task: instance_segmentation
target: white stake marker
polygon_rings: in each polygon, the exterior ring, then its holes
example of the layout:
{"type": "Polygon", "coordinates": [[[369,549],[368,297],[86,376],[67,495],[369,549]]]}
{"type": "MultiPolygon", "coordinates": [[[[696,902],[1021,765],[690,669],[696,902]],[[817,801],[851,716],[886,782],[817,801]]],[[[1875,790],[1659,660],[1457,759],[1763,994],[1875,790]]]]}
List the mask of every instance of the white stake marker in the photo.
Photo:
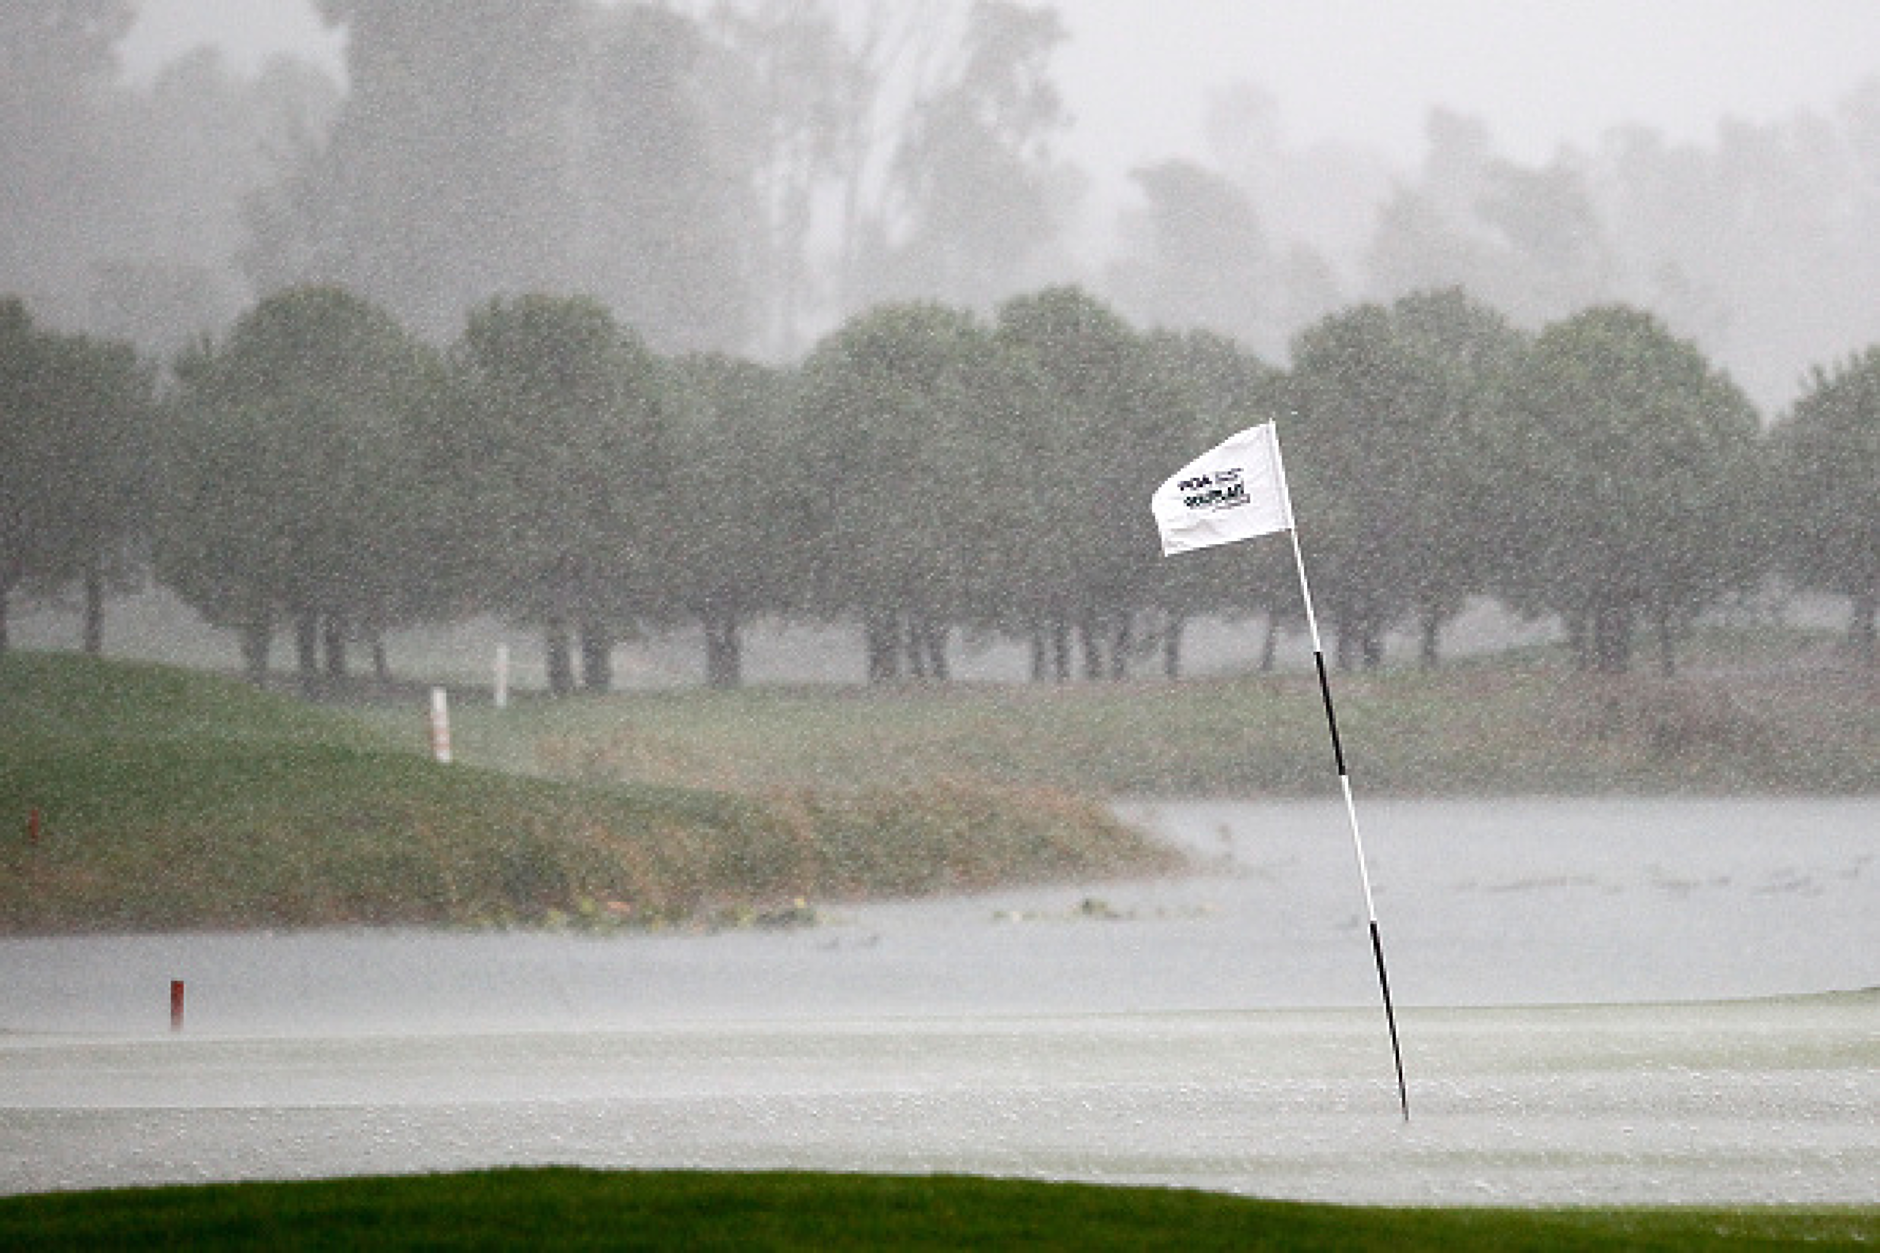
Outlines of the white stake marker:
{"type": "Polygon", "coordinates": [[[429,719],[430,743],[434,758],[437,762],[447,764],[452,761],[447,689],[440,687],[432,687],[429,719]]]}

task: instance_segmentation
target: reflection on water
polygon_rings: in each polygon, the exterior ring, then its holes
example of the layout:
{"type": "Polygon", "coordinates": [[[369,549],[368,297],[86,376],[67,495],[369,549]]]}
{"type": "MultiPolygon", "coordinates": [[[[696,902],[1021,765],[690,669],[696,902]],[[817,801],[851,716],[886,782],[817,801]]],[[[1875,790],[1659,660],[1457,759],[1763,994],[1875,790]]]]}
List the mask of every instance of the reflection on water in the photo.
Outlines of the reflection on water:
{"type": "Polygon", "coordinates": [[[611,937],[353,932],[0,940],[0,1190],[533,1163],[934,1170],[1175,1183],[1285,1196],[1404,1201],[1872,1201],[1880,1156],[1880,995],[1865,994],[1703,1005],[1704,1000],[1828,992],[1880,985],[1879,801],[1362,802],[1360,809],[1402,1023],[1415,1123],[1401,1126],[1342,810],[1323,803],[1137,804],[1126,808],[1194,851],[1205,873],[1172,881],[1101,884],[839,909],[835,924],[801,932],[611,937]],[[167,1033],[170,979],[188,981],[187,1030],[167,1033]]]}

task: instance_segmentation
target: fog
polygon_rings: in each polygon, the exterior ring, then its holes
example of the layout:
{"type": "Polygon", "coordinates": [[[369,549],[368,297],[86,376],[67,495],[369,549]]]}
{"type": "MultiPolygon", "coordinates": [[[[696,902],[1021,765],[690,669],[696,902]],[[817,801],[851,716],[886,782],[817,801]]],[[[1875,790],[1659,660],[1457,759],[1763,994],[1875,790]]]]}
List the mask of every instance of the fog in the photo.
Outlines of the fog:
{"type": "MultiPolygon", "coordinates": [[[[1037,43],[1024,83],[1056,94],[1059,111],[1000,121],[1024,196],[989,206],[986,221],[950,220],[971,237],[922,240],[905,191],[877,186],[849,219],[830,211],[831,183],[808,200],[769,202],[773,244],[788,214],[813,208],[814,232],[763,259],[745,255],[736,308],[690,309],[642,293],[664,281],[641,266],[512,256],[422,293],[417,273],[347,273],[434,334],[449,334],[467,300],[530,278],[552,288],[589,278],[658,344],[717,347],[788,359],[847,314],[881,295],[927,294],[975,305],[1048,281],[1080,281],[1142,323],[1217,328],[1282,362],[1292,332],[1335,306],[1458,281],[1528,326],[1605,298],[1644,304],[1727,366],[1767,411],[1789,403],[1808,367],[1836,360],[1880,334],[1880,315],[1866,297],[1877,272],[1874,89],[1880,17],[1865,3],[1498,4],[1459,0],[1413,8],[1365,2],[1255,9],[1219,0],[1146,7],[1089,1],[1057,5],[1058,31],[1037,43]],[[1166,221],[1226,207],[1244,256],[1215,258],[1250,288],[1231,297],[1205,290],[1170,260],[1183,246],[1166,221]],[[1154,203],[1144,172],[1186,162],[1210,200],[1154,203]],[[1433,212],[1439,234],[1392,241],[1384,211],[1409,199],[1433,212]],[[1511,223],[1563,212],[1567,238],[1524,236],[1511,223]],[[906,245],[870,260],[855,255],[855,231],[906,245]],[[805,285],[803,275],[845,266],[839,282],[805,285]]],[[[24,291],[43,312],[170,348],[187,336],[175,322],[220,324],[256,294],[304,273],[326,278],[315,253],[285,264],[258,260],[252,196],[314,172],[299,158],[325,134],[338,107],[308,81],[289,87],[276,54],[292,54],[337,93],[348,74],[345,31],[322,24],[303,0],[244,5],[239,23],[207,0],[149,0],[114,52],[117,79],[151,120],[157,160],[109,198],[66,199],[72,171],[20,165],[5,211],[18,246],[0,257],[0,290],[24,291]],[[205,42],[225,58],[214,71],[184,58],[205,42]]],[[[902,80],[957,63],[965,6],[930,3],[893,22],[863,5],[824,6],[855,41],[895,42],[902,80]]],[[[660,209],[644,200],[611,226],[592,218],[602,256],[659,246],[627,229],[660,209]]],[[[884,106],[868,119],[878,146],[907,139],[911,114],[884,106]]],[[[437,188],[406,180],[405,194],[476,203],[477,187],[437,188]]],[[[596,174],[596,204],[619,204],[621,184],[596,174]]],[[[873,179],[886,178],[886,148],[868,158],[873,179]]],[[[786,170],[757,162],[774,191],[786,170]]],[[[729,9],[761,19],[767,6],[749,2],[729,9]]],[[[16,115],[12,143],[35,143],[16,115]]],[[[972,180],[970,160],[940,179],[972,180]]]]}

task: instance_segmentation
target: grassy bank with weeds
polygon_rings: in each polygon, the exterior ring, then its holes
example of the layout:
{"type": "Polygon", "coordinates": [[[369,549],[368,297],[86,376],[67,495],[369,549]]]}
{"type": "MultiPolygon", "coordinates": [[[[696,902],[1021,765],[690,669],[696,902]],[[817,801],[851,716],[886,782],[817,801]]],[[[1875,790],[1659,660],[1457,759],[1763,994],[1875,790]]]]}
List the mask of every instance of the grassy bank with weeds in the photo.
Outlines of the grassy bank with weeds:
{"type": "Polygon", "coordinates": [[[565,783],[461,765],[441,766],[349,713],[317,709],[204,674],[57,655],[9,654],[0,668],[0,929],[11,933],[385,924],[652,926],[808,919],[817,902],[1038,881],[1151,873],[1173,869],[1176,857],[1094,805],[1048,789],[906,782],[832,794],[797,787],[741,796],[682,785],[565,783]]]}
{"type": "MultiPolygon", "coordinates": [[[[463,692],[454,709],[455,766],[429,761],[420,688],[403,701],[320,708],[202,673],[53,654],[9,653],[0,668],[0,931],[380,924],[640,926],[809,919],[820,902],[1176,870],[1178,857],[1109,816],[1101,798],[1119,795],[1314,795],[1329,789],[1333,770],[1315,683],[1303,674],[1112,684],[654,691],[560,700],[526,699],[499,711],[463,692]]],[[[1369,794],[1871,794],[1880,789],[1880,685],[1871,672],[1763,664],[1669,679],[1640,675],[1601,679],[1527,661],[1335,677],[1342,735],[1356,786],[1369,794]]]]}
{"type": "MultiPolygon", "coordinates": [[[[748,792],[807,783],[832,788],[952,778],[1095,795],[1311,795],[1331,786],[1333,764],[1316,682],[1306,674],[1110,684],[755,689],[728,693],[691,689],[520,703],[504,711],[466,704],[457,722],[459,752],[501,769],[585,781],[640,781],[748,792]]],[[[1671,680],[1643,674],[1601,679],[1544,665],[1512,663],[1333,677],[1341,734],[1356,786],[1369,794],[1859,794],[1880,791],[1880,680],[1854,671],[1709,672],[1671,680]]],[[[376,716],[410,736],[420,733],[414,713],[376,716]]]]}
{"type": "Polygon", "coordinates": [[[504,1248],[820,1250],[835,1249],[1297,1250],[1330,1249],[1398,1253],[1487,1251],[1865,1248],[1880,1238],[1880,1209],[1717,1209],[1537,1210],[1358,1208],[1262,1201],[1201,1192],[952,1177],[676,1172],[616,1173],[549,1168],[413,1178],[257,1184],[0,1198],[0,1246],[44,1250],[164,1247],[201,1249],[415,1249],[504,1248]]]}

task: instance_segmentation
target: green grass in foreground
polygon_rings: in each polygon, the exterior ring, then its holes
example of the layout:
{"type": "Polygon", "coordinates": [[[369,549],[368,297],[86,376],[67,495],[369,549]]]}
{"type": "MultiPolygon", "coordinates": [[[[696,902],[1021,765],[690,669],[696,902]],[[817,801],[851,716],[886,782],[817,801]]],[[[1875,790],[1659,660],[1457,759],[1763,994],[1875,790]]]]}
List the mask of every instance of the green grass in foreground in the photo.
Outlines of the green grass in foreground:
{"type": "Polygon", "coordinates": [[[345,713],[315,709],[211,676],[67,656],[9,653],[0,669],[0,932],[368,924],[658,925],[704,921],[803,921],[817,901],[1168,870],[1177,858],[1095,805],[1053,791],[934,783],[834,792],[807,790],[738,796],[679,786],[570,784],[434,762],[345,713]],[[41,838],[27,842],[27,814],[41,811],[41,838]]]}
{"type": "Polygon", "coordinates": [[[1880,1209],[1643,1209],[1609,1210],[1380,1209],[1269,1202],[1199,1192],[946,1177],[666,1172],[620,1173],[551,1169],[498,1171],[446,1176],[255,1184],[0,1198],[0,1247],[41,1250],[189,1247],[193,1249],[551,1249],[818,1250],[854,1249],[1279,1250],[1376,1250],[1387,1253],[1554,1250],[1821,1249],[1869,1247],[1880,1237],[1880,1209]]]}

